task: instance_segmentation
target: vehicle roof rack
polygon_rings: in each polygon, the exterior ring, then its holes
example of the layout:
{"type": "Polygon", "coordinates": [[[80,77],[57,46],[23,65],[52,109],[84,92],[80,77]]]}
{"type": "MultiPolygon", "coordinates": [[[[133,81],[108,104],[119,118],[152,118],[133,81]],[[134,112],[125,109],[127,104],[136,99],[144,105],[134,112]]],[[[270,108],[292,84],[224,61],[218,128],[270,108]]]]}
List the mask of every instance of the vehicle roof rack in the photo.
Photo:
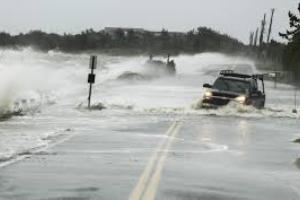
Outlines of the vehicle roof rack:
{"type": "Polygon", "coordinates": [[[230,77],[241,78],[245,78],[243,79],[248,78],[252,78],[252,77],[251,75],[243,74],[236,73],[232,70],[221,70],[220,75],[223,76],[230,77]]]}
{"type": "Polygon", "coordinates": [[[264,75],[262,74],[256,74],[252,75],[244,74],[236,73],[232,70],[221,70],[220,74],[221,76],[230,77],[237,78],[250,79],[248,78],[258,79],[262,80],[264,77],[264,75]]]}
{"type": "Polygon", "coordinates": [[[255,74],[251,76],[255,79],[263,80],[266,75],[264,74],[255,74]]]}

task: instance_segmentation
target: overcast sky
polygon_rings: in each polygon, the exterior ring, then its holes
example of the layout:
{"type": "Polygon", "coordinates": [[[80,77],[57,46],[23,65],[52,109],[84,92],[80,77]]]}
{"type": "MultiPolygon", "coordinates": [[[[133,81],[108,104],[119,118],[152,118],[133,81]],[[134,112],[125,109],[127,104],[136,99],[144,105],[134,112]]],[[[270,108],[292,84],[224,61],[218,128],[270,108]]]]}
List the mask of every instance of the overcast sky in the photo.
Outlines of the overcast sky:
{"type": "Polygon", "coordinates": [[[152,30],[159,30],[165,28],[171,31],[187,31],[200,26],[208,26],[221,32],[229,34],[247,43],[250,30],[256,30],[265,11],[268,15],[269,22],[270,9],[275,7],[276,11],[274,21],[274,27],[273,38],[278,39],[278,32],[283,30],[288,27],[288,20],[287,13],[289,9],[295,11],[300,0],[0,0],[0,31],[6,31],[14,34],[35,29],[51,32],[64,33],[64,32],[75,33],[88,28],[92,28],[98,30],[107,26],[130,27],[139,27],[152,30]]]}

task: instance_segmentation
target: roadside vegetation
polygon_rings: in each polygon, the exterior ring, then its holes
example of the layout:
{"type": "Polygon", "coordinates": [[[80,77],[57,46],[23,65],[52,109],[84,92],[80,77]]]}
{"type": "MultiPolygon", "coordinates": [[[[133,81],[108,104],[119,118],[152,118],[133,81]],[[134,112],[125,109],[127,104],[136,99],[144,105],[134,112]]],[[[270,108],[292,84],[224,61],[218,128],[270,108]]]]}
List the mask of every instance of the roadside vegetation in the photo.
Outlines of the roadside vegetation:
{"type": "Polygon", "coordinates": [[[285,48],[283,54],[282,59],[283,67],[284,65],[287,70],[290,70],[294,72],[296,76],[298,81],[300,81],[300,15],[299,17],[300,9],[300,4],[299,2],[298,10],[299,14],[295,14],[291,12],[288,13],[289,19],[290,29],[286,30],[285,33],[280,33],[280,35],[288,41],[288,43],[285,48]]]}
{"type": "Polygon", "coordinates": [[[61,35],[53,33],[47,33],[40,31],[32,31],[25,34],[11,35],[5,32],[0,33],[0,46],[12,48],[26,47],[30,46],[42,51],[57,50],[68,52],[95,51],[133,53],[155,53],[159,54],[167,52],[175,54],[182,53],[196,53],[208,51],[214,51],[230,53],[237,53],[246,47],[236,39],[224,34],[222,34],[208,28],[201,27],[196,30],[189,31],[188,33],[171,33],[164,29],[160,32],[154,32],[146,31],[141,33],[139,32],[135,32],[134,29],[126,32],[122,29],[117,29],[112,33],[105,32],[105,30],[95,31],[91,29],[84,31],[79,34],[65,34],[61,35]]]}
{"type": "Polygon", "coordinates": [[[300,138],[295,140],[294,139],[294,143],[300,143],[300,138]]]}

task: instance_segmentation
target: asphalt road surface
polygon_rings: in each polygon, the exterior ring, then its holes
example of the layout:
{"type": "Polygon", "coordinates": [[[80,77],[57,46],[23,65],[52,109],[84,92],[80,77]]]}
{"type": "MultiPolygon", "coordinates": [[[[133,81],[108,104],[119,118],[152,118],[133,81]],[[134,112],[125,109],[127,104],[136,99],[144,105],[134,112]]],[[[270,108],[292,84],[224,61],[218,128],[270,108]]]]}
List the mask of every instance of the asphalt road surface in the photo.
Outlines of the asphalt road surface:
{"type": "MultiPolygon", "coordinates": [[[[18,159],[2,165],[0,169],[0,199],[23,200],[86,200],[90,199],[121,200],[183,199],[192,200],[225,200],[244,199],[279,200],[288,199],[295,200],[300,198],[300,173],[295,162],[299,157],[299,145],[290,142],[300,128],[298,121],[293,119],[275,118],[249,118],[208,116],[150,115],[138,114],[134,115],[118,114],[121,119],[123,115],[124,121],[111,118],[112,123],[105,126],[101,123],[101,118],[105,118],[105,114],[94,112],[95,120],[99,120],[99,126],[90,127],[87,122],[78,123],[57,138],[46,148],[33,150],[23,155],[18,159]]],[[[83,118],[89,114],[85,113],[83,118]]]]}
{"type": "Polygon", "coordinates": [[[195,55],[181,55],[176,57],[176,76],[159,76],[144,65],[148,57],[139,56],[135,57],[99,55],[99,65],[96,82],[94,86],[92,103],[95,110],[89,111],[85,109],[88,85],[86,81],[89,71],[88,66],[89,56],[85,54],[70,55],[59,52],[40,53],[29,49],[19,50],[6,50],[0,60],[1,78],[0,91],[2,95],[0,101],[0,116],[3,111],[11,113],[12,106],[24,111],[24,116],[17,116],[0,122],[0,200],[170,200],[300,200],[300,145],[292,141],[300,137],[300,115],[290,112],[295,108],[294,87],[290,85],[278,84],[275,89],[272,82],[266,81],[266,109],[260,110],[230,105],[219,110],[198,110],[194,107],[206,91],[202,87],[204,83],[213,83],[221,69],[236,69],[239,65],[246,73],[257,73],[254,63],[245,58],[231,57],[216,53],[206,53],[195,55]],[[131,79],[130,74],[138,74],[138,80],[131,79]],[[103,104],[108,109],[96,110],[103,104]],[[120,76],[126,79],[120,81],[120,76]]]}

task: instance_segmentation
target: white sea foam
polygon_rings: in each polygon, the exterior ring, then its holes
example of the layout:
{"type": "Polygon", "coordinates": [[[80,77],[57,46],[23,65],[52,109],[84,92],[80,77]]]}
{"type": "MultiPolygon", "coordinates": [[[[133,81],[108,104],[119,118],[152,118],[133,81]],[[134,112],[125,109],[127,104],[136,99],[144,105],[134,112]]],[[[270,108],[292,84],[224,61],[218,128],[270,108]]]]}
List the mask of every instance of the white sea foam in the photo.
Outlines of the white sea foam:
{"type": "MultiPolygon", "coordinates": [[[[144,56],[130,57],[99,55],[96,83],[93,92],[92,105],[104,105],[107,115],[113,110],[122,110],[133,115],[143,114],[148,115],[174,115],[187,116],[192,115],[199,116],[224,116],[262,118],[262,117],[299,118],[299,114],[293,114],[293,91],[291,86],[281,85],[274,91],[272,83],[267,83],[267,103],[265,109],[259,110],[249,107],[241,107],[232,105],[216,110],[194,110],[193,105],[201,99],[203,91],[202,87],[203,83],[213,83],[217,70],[234,66],[243,65],[247,70],[256,71],[253,61],[240,57],[231,57],[214,53],[204,53],[196,56],[182,55],[174,58],[177,65],[177,75],[173,77],[152,75],[143,65],[148,58],[144,56]],[[117,77],[129,71],[145,77],[151,75],[151,79],[128,81],[120,81],[117,77]]],[[[63,119],[67,123],[73,123],[76,116],[65,114],[72,109],[76,110],[79,104],[86,108],[87,91],[88,87],[87,80],[89,55],[85,54],[75,55],[52,51],[45,53],[36,52],[31,49],[21,50],[2,50],[0,57],[0,116],[10,116],[14,114],[34,114],[39,115],[55,104],[56,108],[43,115],[54,120],[44,120],[38,129],[33,123],[24,122],[27,131],[22,130],[20,124],[11,125],[7,122],[0,122],[0,159],[6,159],[32,148],[47,145],[49,141],[45,141],[45,132],[55,135],[57,124],[61,124],[63,119]],[[61,118],[55,121],[58,112],[61,118]],[[72,116],[72,120],[67,119],[72,116]]],[[[81,111],[77,109],[79,119],[81,111]]],[[[18,122],[19,117],[11,121],[18,122]]],[[[37,119],[32,115],[32,121],[37,119]]]]}

